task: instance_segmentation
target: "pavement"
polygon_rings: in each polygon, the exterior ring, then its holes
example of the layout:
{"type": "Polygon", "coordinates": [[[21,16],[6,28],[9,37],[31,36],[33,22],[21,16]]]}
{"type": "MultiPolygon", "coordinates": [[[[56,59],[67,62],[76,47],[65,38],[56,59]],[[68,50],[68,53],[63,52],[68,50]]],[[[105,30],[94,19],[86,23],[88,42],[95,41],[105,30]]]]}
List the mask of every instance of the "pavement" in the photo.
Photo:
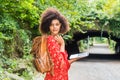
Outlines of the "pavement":
{"type": "Polygon", "coordinates": [[[85,60],[87,59],[83,60],[85,59],[78,61],[73,63],[71,66],[70,70],[69,71],[69,80],[120,80],[120,61],[118,60],[100,60],[92,59],[94,60],[90,59],[92,60],[89,59],[85,60]]]}
{"type": "Polygon", "coordinates": [[[112,54],[115,53],[111,50],[110,50],[108,46],[110,45],[107,44],[95,44],[89,48],[89,53],[96,54],[112,54]]]}
{"type": "MultiPolygon", "coordinates": [[[[72,64],[71,65],[69,72],[69,80],[120,80],[120,60],[116,60],[112,59],[113,60],[107,59],[101,59],[103,58],[97,59],[93,59],[86,58],[82,59],[78,61],[77,61],[72,64]]],[[[94,46],[92,47],[90,47],[89,52],[93,54],[111,54],[111,50],[109,49],[108,45],[104,44],[94,44],[94,46]]]]}

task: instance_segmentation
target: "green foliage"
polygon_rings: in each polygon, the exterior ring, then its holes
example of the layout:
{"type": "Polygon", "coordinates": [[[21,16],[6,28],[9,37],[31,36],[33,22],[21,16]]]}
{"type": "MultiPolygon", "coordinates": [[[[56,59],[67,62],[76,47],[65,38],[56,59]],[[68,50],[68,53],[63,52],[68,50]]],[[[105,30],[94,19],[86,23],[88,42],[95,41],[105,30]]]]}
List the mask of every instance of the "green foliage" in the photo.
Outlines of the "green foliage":
{"type": "MultiPolygon", "coordinates": [[[[24,58],[29,61],[26,63],[27,64],[29,65],[26,66],[34,66],[29,64],[31,64],[33,63],[29,60],[32,60],[32,56],[30,56],[31,44],[31,39],[30,41],[31,36],[31,32],[27,29],[33,28],[33,27],[38,24],[38,20],[39,16],[37,7],[33,5],[34,1],[35,0],[19,0],[21,1],[15,0],[6,0],[4,1],[2,0],[0,6],[3,8],[0,8],[0,41],[0,63],[1,63],[0,67],[0,71],[1,75],[0,76],[1,80],[12,80],[4,74],[4,71],[7,71],[11,73],[20,69],[19,66],[19,60],[18,62],[17,58],[24,58]]],[[[20,75],[21,75],[21,73],[17,73],[20,75]]]]}
{"type": "Polygon", "coordinates": [[[112,40],[110,40],[110,42],[109,47],[112,52],[115,53],[115,46],[116,42],[112,40]]]}
{"type": "Polygon", "coordinates": [[[38,24],[39,15],[38,12],[39,12],[38,9],[34,4],[34,0],[4,0],[6,1],[1,1],[1,7],[2,5],[1,11],[5,12],[3,13],[8,13],[9,14],[18,21],[18,22],[21,26],[19,27],[25,27],[23,28],[27,27],[27,28],[31,27],[32,29],[33,26],[38,24]]]}
{"type": "Polygon", "coordinates": [[[84,52],[87,48],[88,44],[87,46],[87,41],[85,40],[81,40],[78,42],[79,50],[80,52],[84,52]]]}

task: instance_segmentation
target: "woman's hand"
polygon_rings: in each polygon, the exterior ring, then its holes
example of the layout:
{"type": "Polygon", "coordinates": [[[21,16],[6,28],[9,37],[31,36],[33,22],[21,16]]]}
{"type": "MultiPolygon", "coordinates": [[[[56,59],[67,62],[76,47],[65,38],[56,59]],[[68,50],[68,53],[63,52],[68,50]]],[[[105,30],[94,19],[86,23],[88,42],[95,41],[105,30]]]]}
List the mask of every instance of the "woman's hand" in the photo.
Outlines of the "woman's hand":
{"type": "Polygon", "coordinates": [[[55,39],[61,46],[60,51],[63,52],[65,51],[65,43],[63,38],[61,37],[63,36],[58,35],[54,37],[56,38],[55,39]]]}
{"type": "Polygon", "coordinates": [[[63,40],[62,36],[58,35],[56,37],[55,35],[55,40],[59,42],[58,43],[61,45],[64,45],[64,38],[63,40]]]}
{"type": "Polygon", "coordinates": [[[68,60],[70,64],[71,64],[76,61],[82,58],[74,58],[69,60],[68,60]]]}

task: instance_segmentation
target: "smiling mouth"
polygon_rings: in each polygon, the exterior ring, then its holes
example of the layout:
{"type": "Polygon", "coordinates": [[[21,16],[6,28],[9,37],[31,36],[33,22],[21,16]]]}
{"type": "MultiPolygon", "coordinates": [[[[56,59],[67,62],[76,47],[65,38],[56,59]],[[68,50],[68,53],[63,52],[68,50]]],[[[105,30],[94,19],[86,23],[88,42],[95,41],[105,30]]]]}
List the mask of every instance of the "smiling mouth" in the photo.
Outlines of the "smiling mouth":
{"type": "Polygon", "coordinates": [[[57,30],[52,30],[55,31],[59,31],[57,30]]]}

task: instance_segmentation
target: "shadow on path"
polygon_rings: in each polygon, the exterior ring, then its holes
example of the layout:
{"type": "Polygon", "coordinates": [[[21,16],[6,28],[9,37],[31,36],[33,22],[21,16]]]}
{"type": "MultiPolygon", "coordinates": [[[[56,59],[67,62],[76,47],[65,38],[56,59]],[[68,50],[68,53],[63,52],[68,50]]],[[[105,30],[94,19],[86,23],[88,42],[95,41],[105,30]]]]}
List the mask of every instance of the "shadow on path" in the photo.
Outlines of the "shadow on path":
{"type": "Polygon", "coordinates": [[[90,55],[86,58],[93,59],[118,59],[119,60],[120,59],[120,55],[118,54],[88,54],[90,55]]]}

